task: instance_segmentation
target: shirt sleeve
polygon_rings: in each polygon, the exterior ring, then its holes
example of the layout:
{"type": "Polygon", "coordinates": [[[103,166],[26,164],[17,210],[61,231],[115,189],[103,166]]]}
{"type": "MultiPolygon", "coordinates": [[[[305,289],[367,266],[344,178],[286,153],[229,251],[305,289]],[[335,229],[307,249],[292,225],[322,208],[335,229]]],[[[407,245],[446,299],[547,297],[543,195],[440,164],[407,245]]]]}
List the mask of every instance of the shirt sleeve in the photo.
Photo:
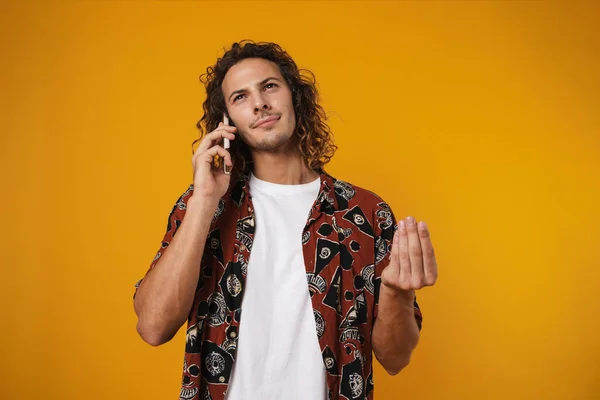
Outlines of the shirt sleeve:
{"type": "MultiPolygon", "coordinates": [[[[374,320],[377,318],[380,288],[381,284],[381,272],[390,264],[393,237],[395,232],[398,228],[396,219],[389,205],[386,202],[382,201],[377,204],[375,209],[374,224],[375,259],[374,262],[374,307],[373,312],[374,320]]],[[[423,316],[415,295],[414,306],[414,314],[419,330],[421,330],[423,316]]]]}
{"type": "Polygon", "coordinates": [[[135,296],[140,285],[143,280],[154,267],[173,239],[183,219],[187,209],[187,202],[193,192],[193,184],[188,187],[188,189],[177,199],[170,212],[168,218],[166,231],[161,242],[160,246],[143,278],[140,279],[135,283],[133,297],[135,300],[135,296]]]}

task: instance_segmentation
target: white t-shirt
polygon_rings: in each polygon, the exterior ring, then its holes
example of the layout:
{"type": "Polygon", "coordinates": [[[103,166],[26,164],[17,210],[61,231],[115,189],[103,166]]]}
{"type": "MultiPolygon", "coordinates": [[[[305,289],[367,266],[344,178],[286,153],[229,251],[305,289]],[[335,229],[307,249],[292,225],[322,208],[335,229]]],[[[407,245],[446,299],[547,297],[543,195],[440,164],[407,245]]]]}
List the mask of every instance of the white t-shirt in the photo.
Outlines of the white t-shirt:
{"type": "Polygon", "coordinates": [[[319,193],[320,179],[302,185],[281,185],[260,180],[251,174],[250,187],[255,213],[255,234],[247,271],[239,330],[237,354],[226,399],[231,400],[327,400],[327,390],[325,369],[318,340],[302,250],[302,235],[310,210],[319,193]]]}

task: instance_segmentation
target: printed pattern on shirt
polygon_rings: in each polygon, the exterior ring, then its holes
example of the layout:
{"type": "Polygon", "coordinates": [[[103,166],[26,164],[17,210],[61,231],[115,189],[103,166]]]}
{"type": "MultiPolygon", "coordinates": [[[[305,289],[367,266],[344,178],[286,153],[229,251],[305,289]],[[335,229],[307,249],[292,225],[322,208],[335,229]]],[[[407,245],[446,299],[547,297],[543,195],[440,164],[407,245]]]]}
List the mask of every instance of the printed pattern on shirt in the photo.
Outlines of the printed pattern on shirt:
{"type": "MultiPolygon", "coordinates": [[[[397,227],[395,218],[388,204],[371,192],[334,178],[320,170],[321,185],[318,196],[309,213],[302,237],[302,249],[306,268],[307,286],[311,299],[316,327],[316,334],[322,353],[330,399],[373,399],[373,380],[371,335],[377,312],[381,273],[389,262],[393,234],[397,227]]],[[[236,355],[238,335],[247,268],[255,232],[254,212],[248,174],[234,184],[220,201],[212,220],[201,261],[200,272],[193,305],[188,318],[180,400],[224,400],[236,355]]],[[[177,200],[169,215],[166,232],[149,269],[154,267],[172,240],[185,216],[187,202],[193,193],[193,184],[177,200]]],[[[416,299],[414,303],[415,319],[420,330],[422,325],[422,315],[416,299]]]]}

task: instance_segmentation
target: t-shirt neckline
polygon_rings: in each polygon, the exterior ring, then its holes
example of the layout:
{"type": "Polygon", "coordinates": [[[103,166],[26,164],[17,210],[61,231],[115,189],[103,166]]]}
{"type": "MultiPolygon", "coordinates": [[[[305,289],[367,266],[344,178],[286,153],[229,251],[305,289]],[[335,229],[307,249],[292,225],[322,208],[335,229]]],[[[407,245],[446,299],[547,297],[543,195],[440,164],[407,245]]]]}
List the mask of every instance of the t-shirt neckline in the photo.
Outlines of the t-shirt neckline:
{"type": "Polygon", "coordinates": [[[320,185],[320,176],[316,179],[314,181],[303,184],[281,184],[265,181],[258,178],[251,172],[249,184],[251,190],[257,190],[263,193],[271,195],[292,195],[302,193],[310,192],[318,189],[320,185]]]}

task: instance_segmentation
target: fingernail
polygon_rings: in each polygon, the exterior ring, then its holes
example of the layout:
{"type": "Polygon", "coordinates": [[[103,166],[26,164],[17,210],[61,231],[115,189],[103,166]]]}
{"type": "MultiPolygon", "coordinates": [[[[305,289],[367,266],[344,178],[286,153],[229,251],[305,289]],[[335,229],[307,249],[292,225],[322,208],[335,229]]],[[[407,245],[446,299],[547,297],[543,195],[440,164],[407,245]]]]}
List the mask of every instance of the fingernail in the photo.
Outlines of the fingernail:
{"type": "Polygon", "coordinates": [[[401,232],[405,232],[406,229],[404,220],[400,220],[399,224],[400,226],[400,230],[401,232]]]}
{"type": "Polygon", "coordinates": [[[428,229],[427,228],[427,226],[425,222],[423,221],[422,220],[419,224],[419,229],[424,230],[428,229]]]}
{"type": "Polygon", "coordinates": [[[415,221],[413,217],[409,216],[408,218],[407,216],[407,222],[410,227],[414,226],[415,221]]]}

